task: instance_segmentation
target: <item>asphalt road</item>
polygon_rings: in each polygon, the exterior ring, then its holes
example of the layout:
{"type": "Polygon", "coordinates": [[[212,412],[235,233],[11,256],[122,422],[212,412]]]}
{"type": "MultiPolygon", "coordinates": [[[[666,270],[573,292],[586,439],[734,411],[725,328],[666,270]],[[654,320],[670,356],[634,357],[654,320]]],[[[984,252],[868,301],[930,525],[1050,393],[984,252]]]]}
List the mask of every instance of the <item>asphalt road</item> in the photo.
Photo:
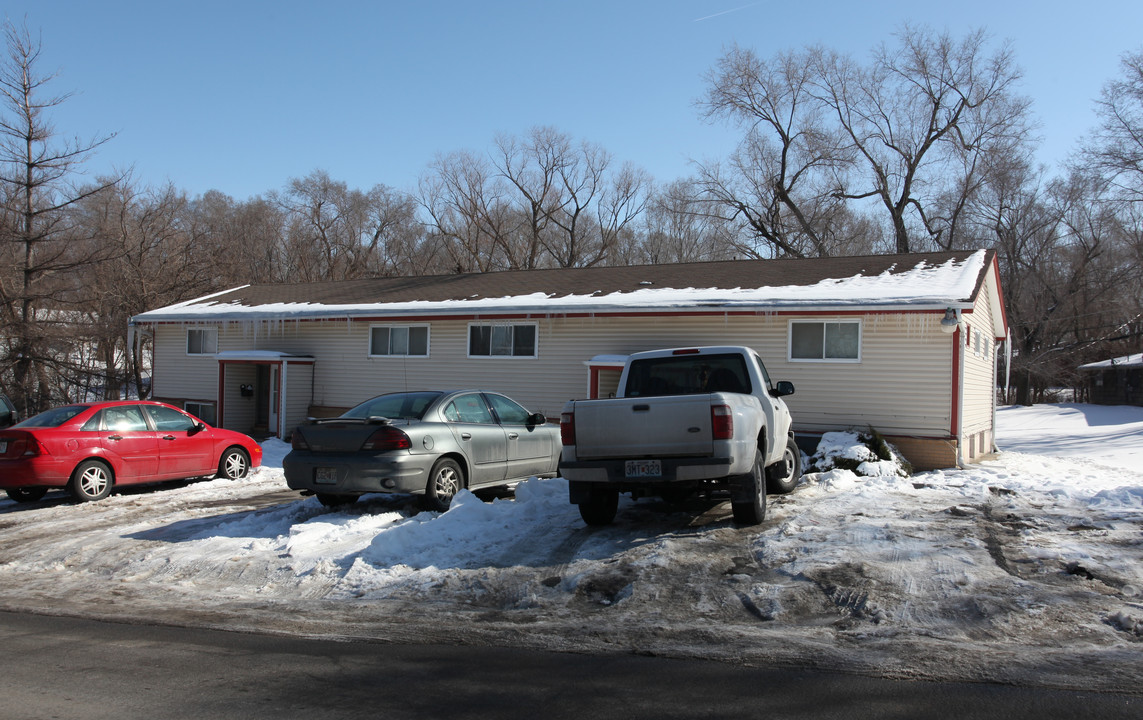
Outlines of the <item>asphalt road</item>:
{"type": "Polygon", "coordinates": [[[481,647],[395,645],[245,634],[172,627],[106,623],[80,619],[0,612],[0,669],[5,683],[0,699],[0,717],[5,720],[175,718],[217,719],[434,718],[466,719],[663,718],[903,718],[1137,718],[1143,716],[1143,696],[1073,692],[980,684],[899,681],[786,669],[745,668],[706,661],[689,661],[622,655],[601,657],[481,647]]]}

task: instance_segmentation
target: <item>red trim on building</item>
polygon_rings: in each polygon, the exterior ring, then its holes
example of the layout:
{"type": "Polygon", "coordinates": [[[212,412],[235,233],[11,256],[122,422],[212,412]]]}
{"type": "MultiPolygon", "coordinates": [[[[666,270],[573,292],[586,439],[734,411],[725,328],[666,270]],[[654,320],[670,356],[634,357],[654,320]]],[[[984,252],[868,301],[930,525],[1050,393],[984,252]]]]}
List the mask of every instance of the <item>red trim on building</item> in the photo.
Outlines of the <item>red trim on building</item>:
{"type": "Polygon", "coordinates": [[[952,391],[951,395],[952,407],[950,436],[958,439],[959,416],[960,410],[960,368],[962,360],[960,337],[962,331],[959,326],[954,333],[953,337],[952,378],[952,391]]]}

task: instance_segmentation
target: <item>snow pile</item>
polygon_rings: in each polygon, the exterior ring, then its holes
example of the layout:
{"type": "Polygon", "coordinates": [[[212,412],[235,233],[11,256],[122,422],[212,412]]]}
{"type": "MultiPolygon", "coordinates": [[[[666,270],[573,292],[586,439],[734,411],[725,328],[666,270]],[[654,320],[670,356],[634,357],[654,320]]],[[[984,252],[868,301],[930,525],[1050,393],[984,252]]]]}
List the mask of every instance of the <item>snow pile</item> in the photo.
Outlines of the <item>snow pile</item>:
{"type": "Polygon", "coordinates": [[[806,467],[806,473],[827,472],[836,469],[850,471],[860,476],[875,477],[891,476],[906,477],[911,474],[911,468],[895,447],[874,432],[860,432],[856,430],[824,433],[814,454],[806,467]]]}

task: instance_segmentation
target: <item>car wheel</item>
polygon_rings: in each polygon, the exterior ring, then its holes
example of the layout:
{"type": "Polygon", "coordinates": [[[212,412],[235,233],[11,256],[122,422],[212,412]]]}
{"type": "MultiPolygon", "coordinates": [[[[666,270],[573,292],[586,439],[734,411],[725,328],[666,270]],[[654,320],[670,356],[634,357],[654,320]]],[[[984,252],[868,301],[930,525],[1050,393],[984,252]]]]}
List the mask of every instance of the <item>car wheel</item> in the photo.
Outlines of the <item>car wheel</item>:
{"type": "Polygon", "coordinates": [[[249,471],[250,465],[249,457],[243,449],[235,447],[231,447],[224,452],[220,460],[218,470],[217,477],[225,478],[235,480],[245,477],[249,471]]]}
{"type": "Polygon", "coordinates": [[[113,484],[113,475],[110,467],[100,460],[88,460],[81,463],[73,473],[68,488],[73,497],[80,502],[87,502],[103,499],[109,495],[113,484]]]}
{"type": "Polygon", "coordinates": [[[49,488],[39,487],[22,487],[17,488],[6,489],[6,493],[11,500],[22,503],[33,502],[43,499],[49,488]]]}
{"type": "Polygon", "coordinates": [[[752,472],[741,478],[742,484],[742,492],[737,499],[732,499],[732,511],[734,522],[740,525],[755,525],[764,521],[766,512],[766,489],[767,485],[763,465],[764,461],[761,451],[757,450],[752,472]]]}
{"type": "Polygon", "coordinates": [[[785,450],[783,462],[778,464],[777,469],[785,469],[785,475],[778,475],[767,472],[767,491],[771,494],[786,494],[794,490],[802,474],[801,465],[801,452],[793,438],[789,438],[785,450]]]}
{"type": "Polygon", "coordinates": [[[455,494],[464,488],[464,478],[462,470],[457,462],[449,458],[442,458],[435,463],[430,474],[422,501],[423,507],[428,510],[442,512],[447,511],[455,494]]]}
{"type": "Polygon", "coordinates": [[[602,488],[592,488],[587,500],[578,504],[581,516],[585,523],[591,526],[604,526],[612,523],[617,514],[619,491],[602,488]]]}
{"type": "Polygon", "coordinates": [[[333,508],[345,506],[353,504],[358,500],[359,495],[332,494],[326,493],[317,493],[316,496],[318,500],[324,507],[333,508]]]}

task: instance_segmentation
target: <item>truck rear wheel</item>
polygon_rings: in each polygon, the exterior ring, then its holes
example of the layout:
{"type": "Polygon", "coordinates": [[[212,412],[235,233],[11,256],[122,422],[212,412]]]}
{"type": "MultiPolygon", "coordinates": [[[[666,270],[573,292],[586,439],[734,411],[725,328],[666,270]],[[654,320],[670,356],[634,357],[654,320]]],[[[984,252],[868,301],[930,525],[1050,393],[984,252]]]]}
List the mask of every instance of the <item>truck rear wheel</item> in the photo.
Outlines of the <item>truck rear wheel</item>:
{"type": "Polygon", "coordinates": [[[789,438],[787,443],[782,462],[777,463],[767,469],[767,491],[771,494],[786,494],[794,490],[801,475],[801,452],[793,438],[789,438]]]}
{"type": "Polygon", "coordinates": [[[592,526],[603,526],[611,524],[616,516],[618,505],[618,491],[602,488],[591,488],[588,498],[578,504],[581,516],[585,523],[592,526]]]}
{"type": "Polygon", "coordinates": [[[764,460],[761,451],[756,450],[755,462],[751,473],[740,478],[740,490],[733,495],[731,505],[734,522],[739,525],[757,525],[765,520],[766,508],[766,490],[767,484],[765,475],[764,460]]]}

